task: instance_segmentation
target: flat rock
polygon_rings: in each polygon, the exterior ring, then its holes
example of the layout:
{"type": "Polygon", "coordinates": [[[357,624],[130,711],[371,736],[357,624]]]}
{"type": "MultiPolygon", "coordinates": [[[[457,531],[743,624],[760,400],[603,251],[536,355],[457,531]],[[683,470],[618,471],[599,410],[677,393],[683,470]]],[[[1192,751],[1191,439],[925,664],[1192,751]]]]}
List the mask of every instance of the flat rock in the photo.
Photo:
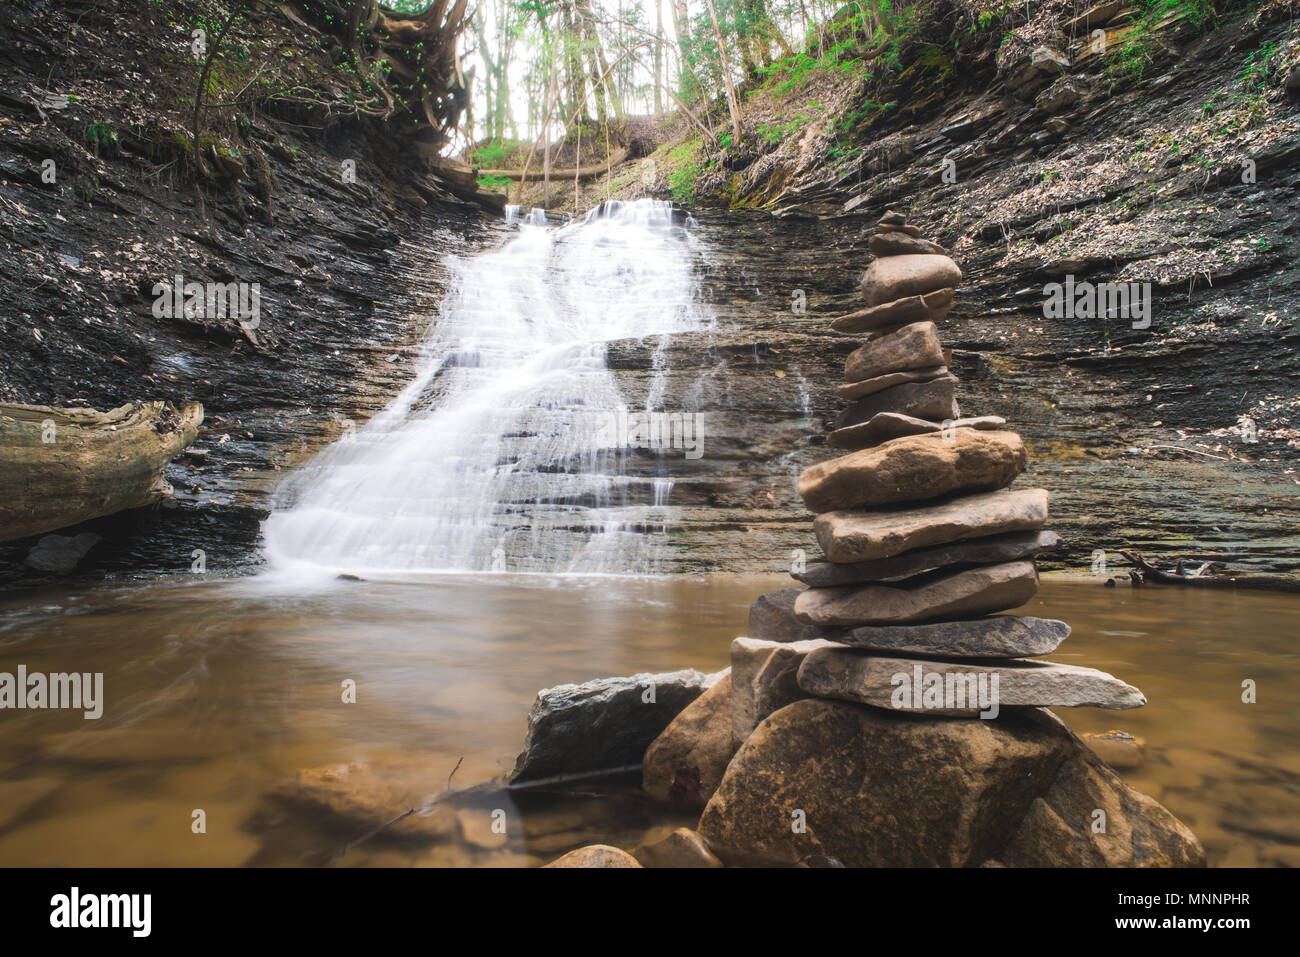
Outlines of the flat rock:
{"type": "Polygon", "coordinates": [[[909,254],[931,254],[947,256],[948,250],[933,242],[913,236],[902,230],[885,229],[870,236],[868,242],[869,251],[876,256],[893,256],[909,254]]]}
{"type": "Polygon", "coordinates": [[[917,625],[863,627],[839,632],[837,642],[854,648],[893,654],[935,656],[953,658],[1010,658],[1033,657],[1051,654],[1070,633],[1070,626],[1063,621],[1019,616],[996,616],[977,619],[917,625]]]}
{"type": "Polygon", "coordinates": [[[865,450],[858,451],[813,465],[799,475],[797,490],[808,509],[818,513],[842,509],[885,506],[940,497],[957,492],[990,491],[1009,485],[1028,463],[1023,442],[1016,433],[1007,431],[986,431],[961,428],[942,433],[902,437],[865,450]]]}
{"type": "Polygon", "coordinates": [[[831,328],[835,331],[845,333],[860,333],[875,329],[920,321],[940,321],[950,312],[954,304],[955,288],[944,288],[924,295],[906,296],[900,299],[853,312],[832,321],[831,328]]]}
{"type": "Polygon", "coordinates": [[[1040,529],[1046,522],[1048,511],[1048,492],[1044,489],[1017,489],[971,495],[924,507],[876,511],[840,510],[819,514],[814,523],[814,530],[824,555],[833,563],[854,563],[893,557],[914,549],[1000,534],[1040,529]]]}
{"type": "Polygon", "coordinates": [[[543,867],[550,868],[641,868],[642,864],[634,857],[623,850],[607,845],[590,845],[570,852],[543,867]]]}
{"type": "Polygon", "coordinates": [[[846,401],[852,401],[904,383],[929,381],[949,373],[947,366],[942,365],[928,368],[893,372],[837,387],[837,397],[846,401]]]}
{"type": "Polygon", "coordinates": [[[796,586],[760,596],[750,607],[747,637],[756,640],[776,642],[794,642],[828,637],[818,628],[801,622],[794,617],[794,602],[803,588],[796,586]]]}
{"type": "Polygon", "coordinates": [[[735,750],[732,726],[733,703],[730,668],[726,673],[697,699],[685,708],[651,744],[644,755],[642,785],[644,791],[656,800],[691,807],[702,807],[716,789],[735,750]]]}
{"type": "Polygon", "coordinates": [[[799,687],[810,696],[843,700],[889,710],[947,716],[976,716],[983,710],[996,718],[1000,707],[1094,707],[1123,710],[1144,706],[1147,700],[1138,689],[1101,670],[1052,662],[1019,659],[965,664],[945,661],[873,656],[856,650],[819,649],[804,658],[798,677],[799,687]]]}
{"type": "Polygon", "coordinates": [[[901,384],[864,397],[855,401],[840,413],[835,422],[835,429],[839,430],[865,422],[880,412],[896,412],[925,419],[949,420],[959,418],[959,410],[954,399],[955,389],[958,379],[949,373],[926,382],[901,384]]]}
{"type": "Polygon", "coordinates": [[[1033,596],[1038,588],[1037,572],[1032,561],[1020,561],[969,569],[953,573],[936,575],[913,587],[876,584],[809,589],[798,596],[794,612],[800,620],[826,628],[853,628],[864,625],[917,623],[978,616],[1017,607],[1033,596]]]}
{"type": "Polygon", "coordinates": [[[851,353],[845,361],[845,381],[851,383],[898,371],[945,365],[944,352],[935,323],[926,321],[907,324],[894,331],[871,340],[851,353]]]}
{"type": "Polygon", "coordinates": [[[680,713],[722,675],[705,675],[692,669],[675,672],[604,678],[577,684],[562,685],[540,691],[530,711],[524,750],[518,757],[510,783],[514,785],[556,778],[575,778],[639,767],[646,749],[680,713]]]}
{"type": "Polygon", "coordinates": [[[791,865],[814,856],[834,857],[847,867],[892,866],[974,866],[998,853],[1070,752],[1067,735],[1046,730],[1028,714],[1005,713],[998,721],[941,720],[889,712],[836,701],[808,699],[796,702],[767,717],[740,749],[700,820],[699,830],[713,851],[729,864],[791,865]]]}
{"type": "MultiPolygon", "coordinates": [[[[867,582],[893,581],[913,576],[921,572],[944,567],[1000,563],[1030,557],[1059,545],[1059,535],[1049,531],[1033,531],[973,539],[910,551],[891,558],[844,564],[825,562],[811,564],[802,572],[793,573],[794,578],[812,587],[828,587],[867,582]]],[[[790,613],[793,617],[793,602],[798,593],[795,589],[790,596],[790,613]]]]}
{"type": "Polygon", "coordinates": [[[734,746],[739,747],[763,718],[772,711],[804,696],[797,685],[797,672],[804,656],[818,649],[837,646],[824,638],[788,643],[771,642],[742,637],[733,640],[730,651],[732,666],[732,727],[734,746]]]}
{"type": "Polygon", "coordinates": [[[875,306],[896,301],[909,296],[920,296],[943,289],[957,287],[961,282],[962,272],[955,262],[947,255],[921,254],[909,254],[878,258],[869,265],[861,282],[862,295],[868,306],[875,306]]]}
{"type": "Polygon", "coordinates": [[[675,830],[659,841],[641,846],[634,850],[633,855],[645,868],[719,868],[724,865],[708,848],[705,842],[698,832],[684,827],[675,830]]]}
{"type": "MultiPolygon", "coordinates": [[[[880,412],[863,423],[834,431],[827,437],[827,443],[834,447],[853,450],[871,447],[891,439],[909,435],[944,431],[945,424],[894,412],[880,412]]],[[[984,430],[999,430],[1007,421],[1000,416],[981,416],[949,420],[946,428],[972,428],[984,430]]]]}

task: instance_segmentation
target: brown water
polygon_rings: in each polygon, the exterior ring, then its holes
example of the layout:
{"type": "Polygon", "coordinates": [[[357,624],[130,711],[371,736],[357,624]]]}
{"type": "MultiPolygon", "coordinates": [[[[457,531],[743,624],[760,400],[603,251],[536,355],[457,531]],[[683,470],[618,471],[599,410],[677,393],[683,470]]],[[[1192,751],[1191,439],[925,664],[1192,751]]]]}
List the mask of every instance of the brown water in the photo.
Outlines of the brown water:
{"type": "MultiPolygon", "coordinates": [[[[412,582],[335,582],[310,590],[258,580],[162,584],[43,595],[0,603],[0,670],[104,672],[106,709],[98,721],[61,711],[0,711],[0,865],[537,864],[592,839],[627,846],[685,820],[647,804],[633,788],[611,785],[564,794],[506,795],[494,787],[466,790],[513,767],[531,701],[539,687],[602,676],[693,667],[710,671],[727,666],[729,639],[744,633],[748,605],[760,592],[789,584],[779,579],[664,579],[467,576],[412,582]],[[455,798],[374,834],[385,822],[443,791],[456,764],[455,798]],[[502,836],[490,831],[494,809],[523,822],[502,836]],[[343,680],[356,681],[356,704],[342,702],[343,680]],[[192,833],[193,810],[206,814],[206,833],[192,833]]],[[[1296,596],[1100,586],[1094,582],[1047,580],[1025,613],[1066,619],[1075,630],[1053,659],[1101,667],[1142,688],[1150,705],[1128,713],[1064,708],[1058,712],[1079,732],[1121,728],[1146,740],[1146,762],[1125,777],[1163,802],[1203,839],[1213,865],[1300,864],[1300,663],[1296,596]],[[1258,704],[1241,703],[1243,679],[1257,682],[1258,704]]]]}

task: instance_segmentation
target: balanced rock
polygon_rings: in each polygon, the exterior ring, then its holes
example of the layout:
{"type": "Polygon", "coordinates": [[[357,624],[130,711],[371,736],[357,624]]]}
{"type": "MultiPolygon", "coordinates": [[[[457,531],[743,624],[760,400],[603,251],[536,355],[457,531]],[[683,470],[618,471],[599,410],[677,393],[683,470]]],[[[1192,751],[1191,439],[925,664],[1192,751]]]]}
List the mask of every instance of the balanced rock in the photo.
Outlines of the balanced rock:
{"type": "Polygon", "coordinates": [[[798,686],[797,673],[804,657],[817,649],[836,647],[832,642],[822,639],[785,643],[762,641],[743,637],[734,639],[731,646],[732,676],[732,733],[735,747],[739,747],[763,718],[786,704],[805,696],[798,686]]]}
{"type": "Polygon", "coordinates": [[[854,650],[821,649],[805,657],[798,676],[799,687],[810,696],[845,700],[887,709],[944,716],[973,716],[992,708],[991,717],[996,717],[1001,707],[1070,707],[1089,706],[1120,710],[1144,706],[1147,701],[1139,690],[1098,669],[1049,662],[1019,659],[989,663],[967,663],[874,656],[854,650]]]}
{"type": "Polygon", "coordinates": [[[889,210],[882,216],[877,225],[882,228],[903,226],[906,222],[905,216],[897,211],[889,210]]]}
{"type": "Polygon", "coordinates": [[[1070,625],[1058,620],[1013,616],[994,616],[985,618],[918,625],[860,627],[840,632],[836,641],[853,648],[899,655],[917,655],[953,658],[1016,658],[1048,655],[1070,634],[1070,625]]]}
{"type": "Polygon", "coordinates": [[[971,866],[998,853],[1068,754],[1064,736],[1046,734],[1025,716],[1009,714],[996,721],[939,721],[832,701],[807,699],[791,704],[765,719],[740,749],[701,818],[699,829],[713,851],[729,864],[793,864],[814,855],[832,856],[847,866],[971,866]],[[805,829],[791,828],[792,814],[798,810],[807,824],[805,829]]]}
{"type": "Polygon", "coordinates": [[[850,354],[846,359],[844,378],[849,383],[876,377],[891,372],[939,366],[945,363],[944,352],[935,323],[926,321],[908,324],[886,335],[873,339],[850,354]]]}
{"type": "Polygon", "coordinates": [[[918,548],[993,535],[1039,529],[1046,522],[1048,510],[1048,492],[1042,488],[997,491],[966,496],[926,507],[875,511],[841,510],[822,513],[815,520],[814,529],[823,553],[832,562],[854,563],[891,557],[918,548]]]}
{"type": "Polygon", "coordinates": [[[896,301],[909,296],[920,296],[946,288],[954,288],[961,283],[962,271],[949,256],[929,254],[908,254],[878,258],[872,262],[864,274],[861,284],[862,294],[869,307],[896,301]]]}
{"type": "Polygon", "coordinates": [[[955,288],[945,288],[923,295],[909,296],[890,302],[856,311],[833,320],[830,326],[833,330],[844,333],[857,333],[919,321],[939,321],[951,311],[954,303],[955,288]]]}
{"type": "Polygon", "coordinates": [[[794,603],[799,593],[805,589],[798,587],[793,587],[760,596],[750,607],[747,638],[775,642],[794,642],[828,637],[821,629],[801,622],[794,617],[794,603]]]}
{"type": "MultiPolygon", "coordinates": [[[[891,558],[844,564],[829,562],[816,563],[791,574],[795,579],[814,587],[828,587],[866,582],[895,581],[929,570],[951,566],[994,564],[1032,557],[1038,553],[1056,547],[1061,539],[1054,531],[1031,531],[985,537],[914,550],[891,558]]],[[[788,590],[791,616],[798,589],[788,590]]],[[[751,610],[751,633],[754,614],[751,610]]]]}
{"type": "Polygon", "coordinates": [[[912,254],[932,254],[946,256],[948,252],[945,248],[933,242],[913,236],[901,229],[887,227],[869,237],[868,244],[869,252],[878,257],[912,254]]]}
{"type": "Polygon", "coordinates": [[[635,857],[620,849],[607,845],[592,845],[571,851],[543,867],[550,868],[641,868],[642,866],[635,857]]]}
{"type": "Polygon", "coordinates": [[[959,418],[959,409],[954,397],[957,378],[950,373],[925,382],[900,384],[866,396],[855,401],[841,412],[835,422],[835,428],[839,430],[865,422],[880,412],[897,412],[926,419],[949,420],[959,418]]]}
{"type": "Polygon", "coordinates": [[[837,397],[846,400],[855,400],[901,384],[915,382],[926,382],[948,374],[948,368],[944,365],[928,368],[893,372],[847,384],[837,388],[837,397]]]}
{"type": "Polygon", "coordinates": [[[683,710],[653,742],[645,752],[643,763],[643,790],[658,801],[702,808],[716,789],[736,748],[732,730],[733,705],[730,669],[698,698],[683,710]]]}
{"type": "Polygon", "coordinates": [[[929,578],[922,584],[912,587],[876,584],[805,590],[795,601],[795,614],[800,620],[826,628],[850,628],[864,625],[913,623],[978,616],[1017,607],[1036,594],[1038,583],[1036,568],[1031,560],[1004,564],[984,566],[929,578]]]}
{"type": "MultiPolygon", "coordinates": [[[[853,450],[867,448],[888,440],[908,435],[945,431],[945,424],[894,412],[879,412],[864,423],[834,431],[828,436],[827,443],[834,447],[853,450]]],[[[982,416],[951,420],[946,423],[948,430],[959,428],[972,428],[984,430],[995,430],[1005,425],[1007,420],[998,416],[982,416]]]]}
{"type": "Polygon", "coordinates": [[[813,465],[801,473],[796,487],[807,508],[817,513],[860,507],[877,507],[938,497],[961,491],[991,491],[1009,485],[1028,463],[1023,442],[1016,433],[1007,431],[984,431],[962,428],[948,432],[905,437],[813,465]]]}
{"type": "Polygon", "coordinates": [[[721,675],[705,675],[693,669],[674,672],[598,679],[581,684],[567,684],[540,691],[530,711],[524,750],[518,757],[510,784],[532,783],[551,778],[574,778],[638,767],[648,746],[686,706],[695,700],[721,675]],[[649,688],[654,688],[653,702],[648,704],[644,697],[649,688]]]}

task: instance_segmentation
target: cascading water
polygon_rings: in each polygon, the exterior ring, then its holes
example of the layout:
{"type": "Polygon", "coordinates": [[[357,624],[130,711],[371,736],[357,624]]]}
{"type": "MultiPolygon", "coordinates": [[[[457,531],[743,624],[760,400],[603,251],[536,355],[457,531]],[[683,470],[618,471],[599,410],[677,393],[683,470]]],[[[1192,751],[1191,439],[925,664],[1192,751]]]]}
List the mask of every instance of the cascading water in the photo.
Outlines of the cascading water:
{"type": "MultiPolygon", "coordinates": [[[[387,408],[351,436],[331,446],[286,483],[264,528],[265,552],[273,566],[314,566],[322,570],[384,572],[463,571],[654,573],[671,480],[626,469],[628,451],[610,425],[627,405],[605,360],[606,342],[702,329],[713,321],[698,295],[696,242],[667,202],[604,203],[579,222],[551,228],[539,209],[520,222],[518,235],[498,250],[452,263],[450,288],[425,342],[414,380],[387,408]]],[[[661,402],[662,382],[651,382],[648,404],[661,402]]],[[[657,358],[653,375],[661,380],[665,371],[657,358]]]]}

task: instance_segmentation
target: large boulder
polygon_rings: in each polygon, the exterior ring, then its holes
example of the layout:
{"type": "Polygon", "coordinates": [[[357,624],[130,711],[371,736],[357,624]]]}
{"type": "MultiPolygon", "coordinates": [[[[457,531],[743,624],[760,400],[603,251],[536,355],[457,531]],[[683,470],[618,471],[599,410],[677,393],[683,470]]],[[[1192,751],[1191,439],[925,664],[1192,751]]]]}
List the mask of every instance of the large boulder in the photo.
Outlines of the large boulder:
{"type": "Polygon", "coordinates": [[[918,548],[1006,533],[1041,529],[1047,518],[1048,494],[1044,488],[996,491],[961,497],[944,503],[916,508],[872,511],[840,510],[819,514],[814,523],[814,531],[825,556],[832,562],[855,563],[892,557],[918,548]]]}
{"type": "Polygon", "coordinates": [[[998,715],[1003,707],[1066,707],[1089,706],[1120,710],[1144,706],[1147,700],[1138,689],[1098,669],[1043,661],[1016,659],[993,662],[966,663],[877,656],[855,650],[821,649],[805,657],[798,676],[799,687],[809,696],[839,699],[890,710],[954,716],[998,715]]]}
{"type": "Polygon", "coordinates": [[[1029,718],[1009,715],[995,722],[905,716],[840,702],[804,699],[775,712],[762,722],[734,757],[719,788],[702,815],[699,830],[712,849],[727,863],[793,864],[817,855],[835,858],[847,866],[969,866],[996,856],[1069,753],[1065,736],[1047,735],[1029,718]]]}
{"type": "Polygon", "coordinates": [[[642,864],[629,853],[608,845],[591,845],[571,851],[543,867],[550,868],[641,868],[642,864]]]}
{"type": "Polygon", "coordinates": [[[1018,561],[996,565],[982,566],[927,579],[911,588],[879,584],[809,589],[799,595],[795,603],[795,615],[802,621],[824,628],[853,628],[863,625],[890,625],[975,617],[1016,607],[1029,600],[1038,591],[1037,571],[1032,561],[1018,561]]]}
{"type": "Polygon", "coordinates": [[[976,866],[987,863],[1033,866],[1094,865],[1135,866],[1204,864],[1204,852],[1189,830],[1152,799],[1128,788],[1051,713],[1037,709],[1005,713],[996,721],[909,716],[841,702],[805,698],[780,710],[760,724],[731,762],[724,780],[702,815],[699,830],[713,852],[728,863],[789,865],[816,859],[835,859],[847,866],[976,866]],[[1093,834],[1096,808],[1105,811],[1105,833],[1093,834]]]}
{"type": "MultiPolygon", "coordinates": [[[[829,587],[868,582],[893,581],[907,578],[924,571],[955,565],[995,564],[1031,557],[1042,551],[1054,548],[1060,543],[1059,534],[1049,531],[1027,531],[966,540],[913,550],[893,557],[853,563],[818,562],[792,573],[792,577],[812,587],[829,587]]],[[[782,594],[790,593],[790,614],[793,619],[793,604],[799,589],[786,589],[782,594]]]]}
{"type": "Polygon", "coordinates": [[[643,762],[643,789],[658,801],[702,808],[715,791],[736,748],[733,736],[731,675],[729,670],[698,698],[683,710],[653,742],[646,751],[643,762]]]}
{"type": "Polygon", "coordinates": [[[581,684],[569,684],[539,691],[530,712],[524,750],[518,757],[511,781],[512,786],[552,779],[579,778],[640,767],[646,749],[679,713],[697,698],[722,674],[706,675],[694,670],[597,679],[581,684]]]}
{"type": "Polygon", "coordinates": [[[992,491],[1009,485],[1027,464],[1027,454],[1020,436],[1013,432],[961,428],[951,432],[902,437],[877,446],[815,464],[802,472],[796,487],[806,506],[815,512],[890,505],[946,496],[955,492],[992,491]]]}
{"type": "Polygon", "coordinates": [[[861,283],[862,294],[868,306],[875,306],[958,286],[962,278],[962,271],[949,256],[929,254],[908,254],[876,258],[866,270],[861,283]]]}

